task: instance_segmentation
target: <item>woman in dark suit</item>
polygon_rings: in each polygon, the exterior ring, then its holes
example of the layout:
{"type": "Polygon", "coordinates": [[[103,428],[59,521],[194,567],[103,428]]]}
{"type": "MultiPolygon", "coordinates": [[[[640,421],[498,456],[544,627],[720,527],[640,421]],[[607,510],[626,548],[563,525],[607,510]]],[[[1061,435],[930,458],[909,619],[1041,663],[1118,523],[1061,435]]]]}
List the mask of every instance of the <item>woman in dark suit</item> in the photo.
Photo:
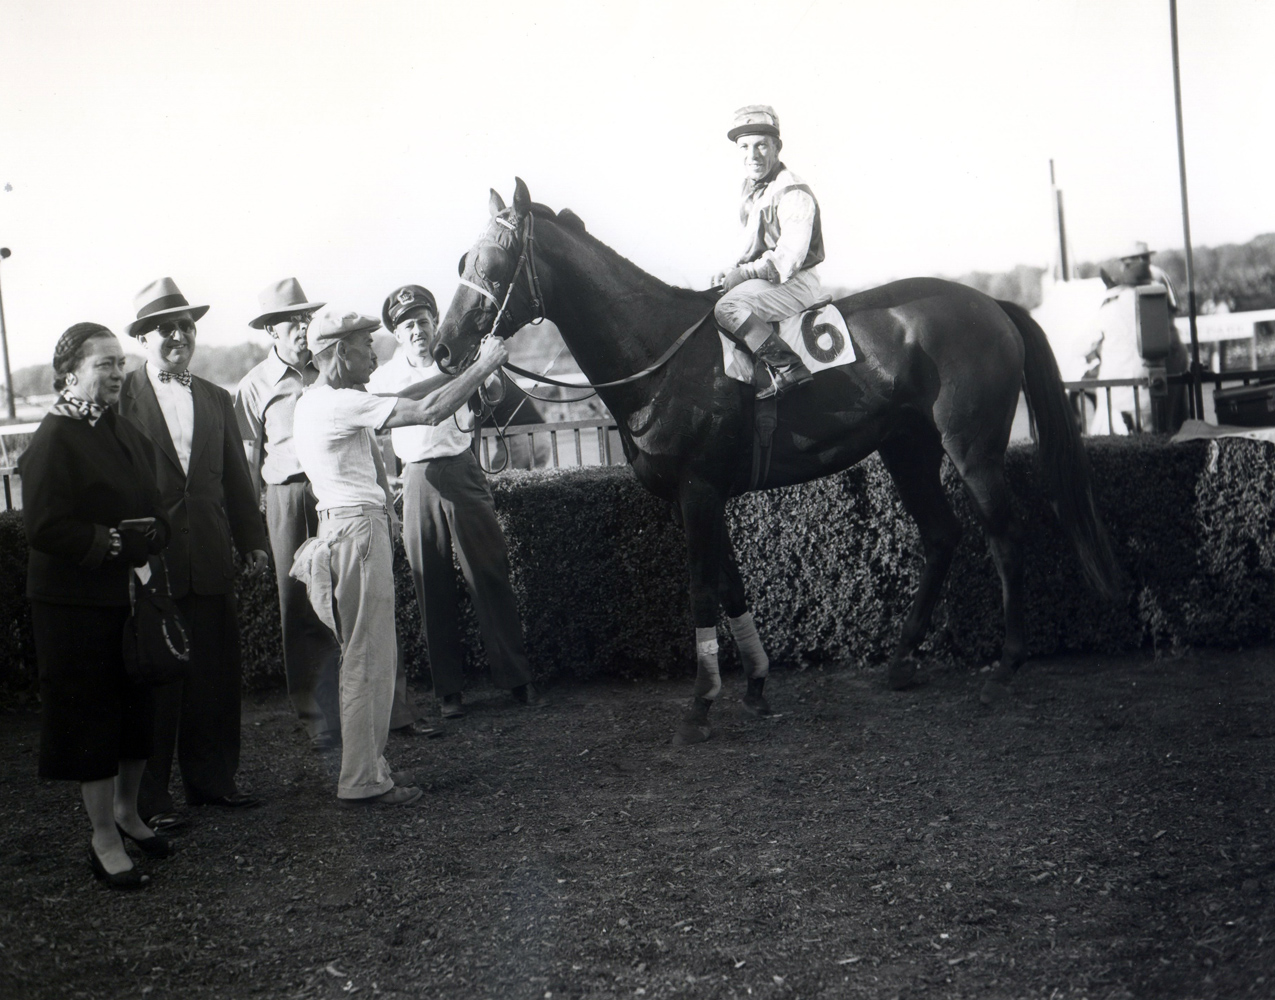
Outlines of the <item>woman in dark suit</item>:
{"type": "Polygon", "coordinates": [[[19,460],[29,557],[27,595],[30,600],[39,671],[42,714],[39,773],[42,778],[78,780],[93,832],[88,857],[95,876],[115,889],[137,889],[149,880],[134,867],[121,838],[131,838],[149,856],[166,857],[169,844],[144,825],[137,811],[138,788],[152,742],[154,711],[152,688],[130,682],[122,656],[122,633],[130,611],[129,574],[167,543],[168,526],[162,518],[150,446],[136,428],[113,413],[124,379],[125,356],[119,341],[105,326],[84,322],[67,329],[56,346],[53,364],[59,397],[19,460]]]}

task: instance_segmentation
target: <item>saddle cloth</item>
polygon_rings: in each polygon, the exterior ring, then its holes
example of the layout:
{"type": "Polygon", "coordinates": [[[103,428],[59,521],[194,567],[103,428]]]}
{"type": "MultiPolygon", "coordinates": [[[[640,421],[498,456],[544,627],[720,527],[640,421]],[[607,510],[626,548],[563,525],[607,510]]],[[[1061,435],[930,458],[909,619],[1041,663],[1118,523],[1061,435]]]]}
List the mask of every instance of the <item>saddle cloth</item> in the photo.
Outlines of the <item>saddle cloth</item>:
{"type": "MultiPolygon", "coordinates": [[[[844,318],[838,309],[830,303],[823,303],[801,313],[779,321],[779,337],[799,355],[811,372],[851,363],[857,359],[844,318]]],[[[752,384],[754,380],[754,362],[751,356],[719,331],[722,347],[725,374],[739,381],[752,384]]]]}

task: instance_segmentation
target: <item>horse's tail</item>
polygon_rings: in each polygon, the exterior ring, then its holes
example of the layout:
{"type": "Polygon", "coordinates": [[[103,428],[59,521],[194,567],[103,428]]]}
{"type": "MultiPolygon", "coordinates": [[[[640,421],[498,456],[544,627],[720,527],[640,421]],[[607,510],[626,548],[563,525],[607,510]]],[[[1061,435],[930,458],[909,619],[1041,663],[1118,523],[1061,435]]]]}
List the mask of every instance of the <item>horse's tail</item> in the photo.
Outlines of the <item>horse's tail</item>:
{"type": "Polygon", "coordinates": [[[1091,471],[1074,414],[1067,399],[1057,364],[1044,331],[1025,309],[1013,302],[999,301],[1001,307],[1017,327],[1024,345],[1024,389],[1037,431],[1038,453],[1054,509],[1080,560],[1086,578],[1099,594],[1111,600],[1119,599],[1122,587],[1121,576],[1106,529],[1097,511],[1093,496],[1091,471]]]}

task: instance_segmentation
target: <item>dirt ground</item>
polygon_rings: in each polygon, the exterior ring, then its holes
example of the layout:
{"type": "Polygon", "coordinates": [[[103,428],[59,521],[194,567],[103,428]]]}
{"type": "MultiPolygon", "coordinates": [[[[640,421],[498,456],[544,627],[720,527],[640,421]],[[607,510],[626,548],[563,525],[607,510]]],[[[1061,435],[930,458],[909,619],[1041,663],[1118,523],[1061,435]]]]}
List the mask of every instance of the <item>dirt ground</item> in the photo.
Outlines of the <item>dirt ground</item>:
{"type": "Polygon", "coordinates": [[[37,718],[21,711],[0,715],[0,996],[28,998],[397,997],[607,998],[714,997],[1170,998],[1275,996],[1275,649],[1033,662],[1019,675],[1012,700],[988,711],[978,704],[978,672],[930,663],[925,686],[903,694],[885,691],[880,673],[842,667],[775,671],[769,688],[778,719],[755,721],[739,708],[740,677],[729,677],[710,743],[681,750],[669,743],[690,682],[551,687],[549,708],[526,710],[498,691],[475,694],[471,713],[434,740],[391,738],[391,765],[417,768],[428,795],[411,809],[352,810],[335,804],[334,759],[313,754],[277,693],[246,705],[242,786],[269,801],[248,813],[195,809],[173,859],[140,862],[154,880],[141,894],[110,893],[91,880],[85,857],[89,829],[73,786],[36,779],[37,718]]]}

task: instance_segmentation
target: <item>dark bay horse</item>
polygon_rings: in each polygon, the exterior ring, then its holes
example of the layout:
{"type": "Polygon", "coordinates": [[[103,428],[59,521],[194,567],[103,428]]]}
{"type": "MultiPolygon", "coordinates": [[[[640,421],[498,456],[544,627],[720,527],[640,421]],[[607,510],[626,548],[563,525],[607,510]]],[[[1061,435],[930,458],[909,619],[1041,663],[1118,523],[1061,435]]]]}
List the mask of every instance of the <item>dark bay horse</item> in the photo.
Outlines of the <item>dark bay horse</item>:
{"type": "MultiPolygon", "coordinates": [[[[769,471],[761,488],[788,486],[843,470],[876,451],[895,482],[905,508],[918,525],[926,559],[917,592],[889,666],[889,682],[898,689],[914,682],[913,652],[924,636],[962,531],[940,482],[943,456],[954,463],[982,523],[1002,582],[1005,634],[1001,656],[982,693],[985,703],[1000,697],[1025,657],[1021,531],[1011,509],[1003,464],[1020,388],[1025,388],[1054,507],[1093,587],[1109,597],[1118,593],[1118,570],[1093,501],[1087,460],[1045,334],[1024,309],[955,283],[922,278],[898,281],[836,302],[848,325],[859,360],[815,373],[814,382],[780,400],[769,471]]],[[[726,499],[753,488],[754,389],[724,375],[721,347],[710,316],[717,294],[671,287],[650,276],[587,233],[578,216],[532,204],[525,184],[518,179],[511,208],[492,190],[489,226],[460,263],[462,282],[440,327],[432,353],[444,371],[460,371],[472,360],[484,335],[508,336],[530,320],[550,318],[617,421],[626,454],[641,484],[678,507],[686,535],[698,661],[695,698],[677,733],[681,744],[708,739],[708,712],[720,689],[714,631],[724,608],[734,630],[748,676],[745,703],[760,715],[770,713],[763,693],[768,661],[756,636],[725,520],[726,499]]]]}

